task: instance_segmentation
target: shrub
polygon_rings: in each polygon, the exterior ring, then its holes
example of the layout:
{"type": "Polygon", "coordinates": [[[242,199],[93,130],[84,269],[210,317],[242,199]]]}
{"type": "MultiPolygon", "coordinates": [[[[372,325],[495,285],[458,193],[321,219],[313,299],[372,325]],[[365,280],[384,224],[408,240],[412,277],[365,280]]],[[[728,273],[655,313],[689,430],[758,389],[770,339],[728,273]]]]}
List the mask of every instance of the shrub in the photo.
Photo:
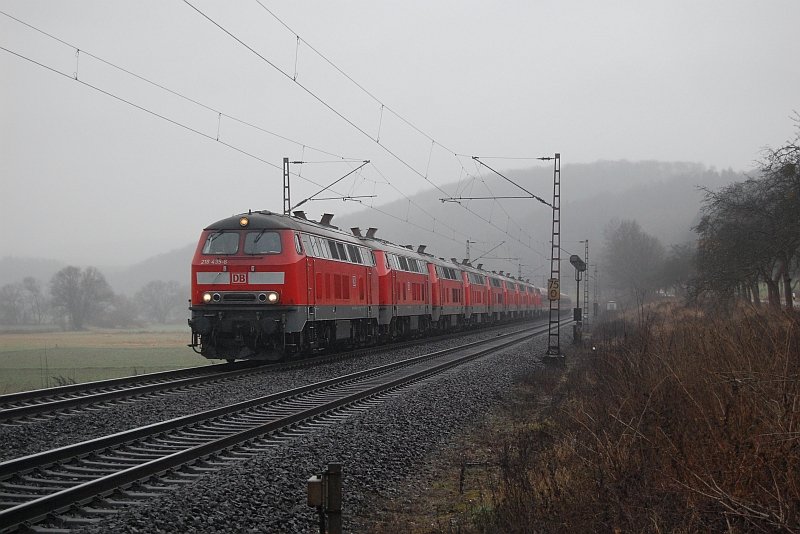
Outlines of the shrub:
{"type": "Polygon", "coordinates": [[[501,530],[505,532],[557,531],[693,532],[698,531],[797,531],[800,527],[800,330],[797,316],[742,309],[724,317],[682,307],[653,308],[634,322],[622,319],[597,325],[593,335],[594,350],[572,356],[562,381],[555,383],[550,376],[541,378],[555,400],[548,408],[535,411],[536,424],[519,425],[496,446],[499,468],[493,500],[493,528],[479,527],[482,531],[501,530]]]}

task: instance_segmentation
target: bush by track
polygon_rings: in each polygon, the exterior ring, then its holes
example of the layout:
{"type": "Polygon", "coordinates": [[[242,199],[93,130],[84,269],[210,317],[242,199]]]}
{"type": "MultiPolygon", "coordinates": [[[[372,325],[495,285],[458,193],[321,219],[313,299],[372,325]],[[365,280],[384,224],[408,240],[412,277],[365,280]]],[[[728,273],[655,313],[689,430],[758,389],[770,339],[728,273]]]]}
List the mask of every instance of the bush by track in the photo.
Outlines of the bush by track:
{"type": "Polygon", "coordinates": [[[646,309],[633,318],[615,317],[596,326],[591,344],[568,353],[565,367],[549,367],[518,385],[513,402],[506,403],[479,431],[464,439],[459,447],[439,463],[438,476],[401,508],[391,506],[374,528],[388,532],[399,523],[417,532],[800,532],[800,318],[791,314],[776,314],[749,308],[721,315],[672,305],[646,309]]]}

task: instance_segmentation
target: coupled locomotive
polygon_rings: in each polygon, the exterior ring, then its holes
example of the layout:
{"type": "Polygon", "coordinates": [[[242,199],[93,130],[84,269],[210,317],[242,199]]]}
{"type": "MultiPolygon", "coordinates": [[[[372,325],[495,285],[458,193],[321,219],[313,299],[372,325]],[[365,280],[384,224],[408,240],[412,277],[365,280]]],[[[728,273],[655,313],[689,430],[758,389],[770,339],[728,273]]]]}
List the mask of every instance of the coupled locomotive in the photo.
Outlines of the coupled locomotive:
{"type": "Polygon", "coordinates": [[[203,230],[192,261],[191,320],[192,348],[211,359],[259,359],[274,360],[338,345],[366,345],[404,336],[538,315],[548,306],[544,291],[525,281],[470,265],[431,256],[422,245],[417,249],[396,245],[377,238],[373,227],[364,234],[356,227],[349,234],[331,224],[332,215],[326,214],[319,222],[308,220],[301,211],[292,216],[257,210],[217,221],[203,230]]]}

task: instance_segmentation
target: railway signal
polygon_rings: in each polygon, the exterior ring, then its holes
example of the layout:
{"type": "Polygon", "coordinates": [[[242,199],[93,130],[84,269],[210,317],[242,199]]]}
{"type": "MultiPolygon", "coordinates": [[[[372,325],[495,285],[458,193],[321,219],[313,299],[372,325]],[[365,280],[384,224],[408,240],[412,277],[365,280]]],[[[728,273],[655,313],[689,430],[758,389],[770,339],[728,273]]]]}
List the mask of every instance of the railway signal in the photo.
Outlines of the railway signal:
{"type": "Polygon", "coordinates": [[[582,278],[582,273],[586,270],[587,266],[584,260],[577,255],[571,255],[570,262],[575,269],[575,278],[577,285],[576,306],[574,309],[574,318],[575,324],[573,328],[573,343],[580,344],[582,337],[582,310],[580,306],[580,282],[582,278]]]}

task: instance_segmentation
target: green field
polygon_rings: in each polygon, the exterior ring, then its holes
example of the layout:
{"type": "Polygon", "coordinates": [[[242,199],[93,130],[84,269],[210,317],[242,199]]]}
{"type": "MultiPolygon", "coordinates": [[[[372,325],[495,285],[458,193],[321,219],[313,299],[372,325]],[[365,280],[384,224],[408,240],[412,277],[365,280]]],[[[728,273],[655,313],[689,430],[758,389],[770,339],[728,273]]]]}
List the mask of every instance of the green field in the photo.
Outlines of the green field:
{"type": "Polygon", "coordinates": [[[190,339],[188,328],[162,330],[154,327],[153,331],[137,330],[105,330],[74,332],[25,333],[0,333],[0,394],[60,385],[67,383],[78,383],[216,363],[219,360],[206,360],[186,346],[190,339]]]}

